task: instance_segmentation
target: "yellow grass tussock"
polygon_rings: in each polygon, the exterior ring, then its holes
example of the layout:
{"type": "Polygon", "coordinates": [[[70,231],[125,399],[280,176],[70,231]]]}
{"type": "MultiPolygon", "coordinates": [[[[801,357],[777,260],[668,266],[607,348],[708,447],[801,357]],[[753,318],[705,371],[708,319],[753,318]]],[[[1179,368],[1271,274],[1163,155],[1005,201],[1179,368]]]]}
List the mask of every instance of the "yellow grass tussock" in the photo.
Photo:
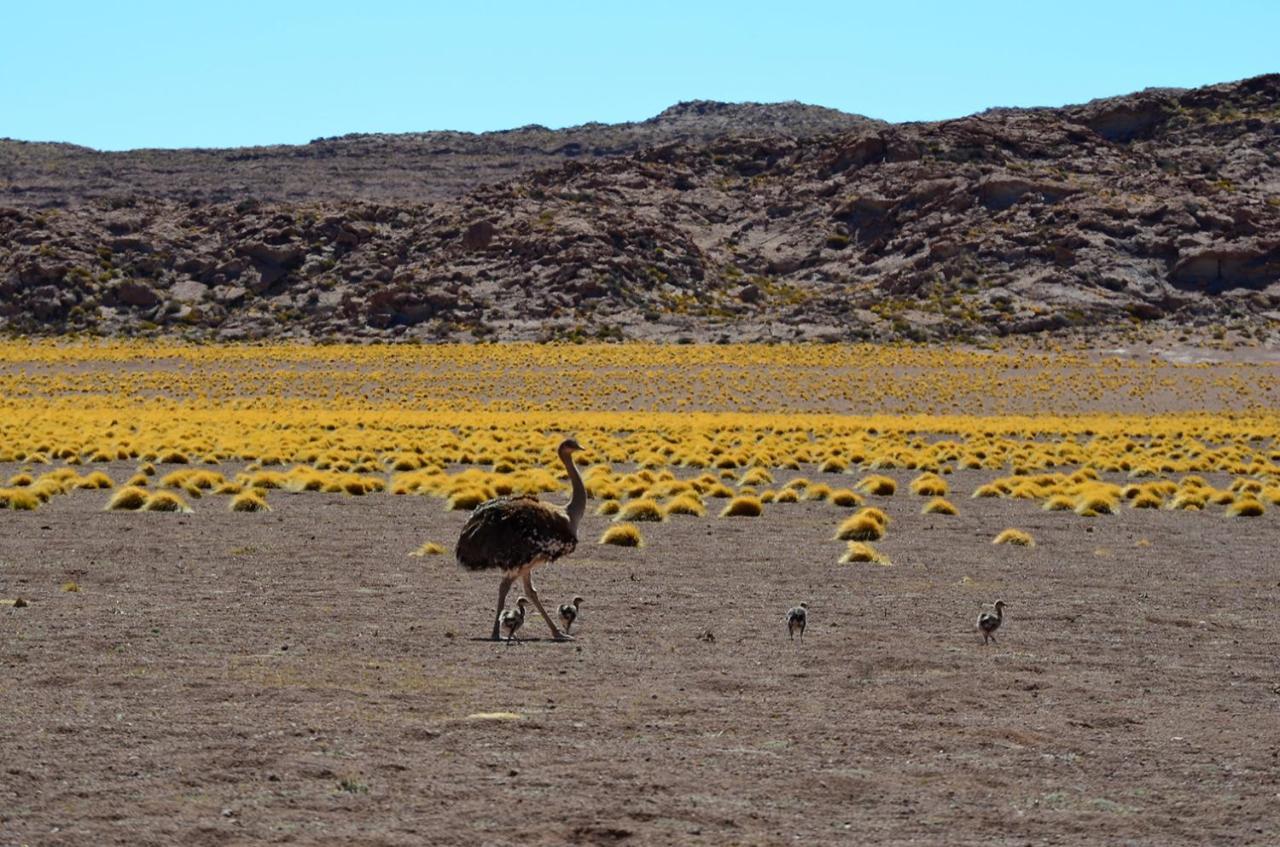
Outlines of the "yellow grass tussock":
{"type": "Polygon", "coordinates": [[[855,487],[867,494],[878,496],[892,496],[896,491],[896,483],[892,478],[881,475],[870,475],[859,481],[855,487]]]}
{"type": "Polygon", "coordinates": [[[686,515],[700,517],[705,516],[706,511],[703,504],[695,494],[689,492],[675,497],[664,506],[664,512],[666,516],[677,515],[686,515]]]}
{"type": "Polygon", "coordinates": [[[175,493],[165,490],[151,493],[142,507],[142,511],[157,512],[168,512],[191,513],[191,509],[181,497],[175,493]]]}
{"type": "Polygon", "coordinates": [[[1009,544],[1018,546],[1029,547],[1035,546],[1035,542],[1032,536],[1028,533],[1024,531],[1012,528],[1008,528],[999,533],[992,541],[993,545],[1009,544]]]}
{"type": "Polygon", "coordinates": [[[890,560],[866,542],[850,541],[839,562],[843,564],[860,563],[869,563],[887,566],[891,564],[890,560]]]}
{"type": "Polygon", "coordinates": [[[839,525],[834,536],[837,540],[873,541],[880,540],[884,535],[885,529],[884,525],[873,517],[863,512],[854,515],[848,518],[839,525]]]}
{"type": "Polygon", "coordinates": [[[644,522],[661,522],[665,516],[663,510],[656,501],[650,498],[642,498],[637,500],[629,501],[623,505],[615,520],[644,522]]]}
{"type": "Polygon", "coordinates": [[[957,515],[958,511],[954,505],[944,498],[939,496],[932,499],[925,504],[922,508],[922,514],[957,515]]]}
{"type": "Polygon", "coordinates": [[[1049,497],[1044,503],[1041,508],[1045,511],[1073,511],[1076,503],[1075,499],[1065,494],[1056,494],[1049,497]]]}
{"type": "Polygon", "coordinates": [[[733,498],[720,513],[722,517],[756,517],[762,515],[763,511],[762,504],[758,497],[744,495],[733,498]]]}
{"type": "Polygon", "coordinates": [[[42,501],[32,490],[25,488],[5,488],[0,490],[0,508],[18,511],[29,511],[37,509],[42,501]]]}
{"type": "Polygon", "coordinates": [[[429,541],[424,542],[424,543],[409,554],[410,556],[419,557],[438,555],[443,555],[447,550],[440,544],[429,541]]]}
{"type": "Polygon", "coordinates": [[[271,507],[257,489],[250,489],[235,496],[229,503],[229,510],[235,512],[256,512],[271,511],[271,507]]]}
{"type": "Polygon", "coordinates": [[[26,487],[31,486],[34,482],[34,478],[29,474],[24,472],[16,474],[10,478],[7,484],[10,487],[26,487]]]}
{"type": "Polygon", "coordinates": [[[75,484],[75,488],[82,489],[94,490],[103,489],[110,489],[114,487],[112,480],[104,473],[100,471],[96,471],[78,479],[75,484]]]}
{"type": "Polygon", "coordinates": [[[453,493],[447,500],[446,507],[448,511],[469,511],[490,499],[488,492],[482,489],[470,488],[453,493]]]}
{"type": "Polygon", "coordinates": [[[599,544],[628,547],[643,547],[643,539],[638,529],[634,524],[622,523],[609,527],[602,535],[599,544]]]}
{"type": "Polygon", "coordinates": [[[132,511],[141,509],[147,502],[149,493],[141,487],[130,485],[116,491],[105,506],[105,510],[128,510],[132,511]]]}
{"type": "Polygon", "coordinates": [[[608,516],[615,515],[620,511],[621,505],[619,501],[615,499],[609,499],[602,502],[597,508],[595,513],[600,516],[608,516]]]}
{"type": "Polygon", "coordinates": [[[925,473],[912,480],[909,487],[912,493],[920,496],[943,497],[948,493],[948,485],[941,477],[931,473],[925,473]]]}
{"type": "Polygon", "coordinates": [[[1250,495],[1246,495],[1237,499],[1225,509],[1225,514],[1230,517],[1257,517],[1265,514],[1265,508],[1259,500],[1250,495]]]}
{"type": "Polygon", "coordinates": [[[860,506],[864,503],[864,498],[851,489],[847,488],[840,488],[832,491],[827,499],[834,506],[848,508],[854,508],[860,506]]]}

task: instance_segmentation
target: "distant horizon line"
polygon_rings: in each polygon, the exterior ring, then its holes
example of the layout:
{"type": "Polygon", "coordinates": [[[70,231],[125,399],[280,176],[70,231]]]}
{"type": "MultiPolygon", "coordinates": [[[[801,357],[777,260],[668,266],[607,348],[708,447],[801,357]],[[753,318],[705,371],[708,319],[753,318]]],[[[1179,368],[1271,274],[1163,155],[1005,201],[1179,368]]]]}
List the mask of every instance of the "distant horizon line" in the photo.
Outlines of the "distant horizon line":
{"type": "Polygon", "coordinates": [[[934,123],[963,119],[999,110],[1016,111],[1058,110],[1150,92],[1182,92],[1225,85],[1233,85],[1261,78],[1280,75],[1280,72],[1269,72],[1228,80],[1211,82],[1196,86],[1149,86],[1124,92],[1097,96],[1084,101],[1047,105],[1018,106],[992,105],[979,110],[953,116],[894,121],[836,107],[794,99],[770,101],[748,100],[719,100],[712,98],[698,98],[678,100],[650,117],[613,122],[594,120],[556,126],[534,123],[502,128],[474,130],[445,128],[395,131],[375,130],[355,130],[335,135],[316,136],[305,141],[279,141],[217,146],[145,146],[114,148],[98,147],[67,140],[28,139],[0,135],[0,142],[24,144],[73,147],[97,153],[128,153],[148,151],[190,151],[235,150],[278,147],[300,147],[315,143],[357,137],[451,134],[475,136],[495,135],[527,131],[563,132],[595,126],[609,126],[614,127],[636,125],[655,120],[677,107],[702,103],[724,106],[752,106],[771,107],[792,105],[835,112],[842,115],[892,126],[934,123]]]}

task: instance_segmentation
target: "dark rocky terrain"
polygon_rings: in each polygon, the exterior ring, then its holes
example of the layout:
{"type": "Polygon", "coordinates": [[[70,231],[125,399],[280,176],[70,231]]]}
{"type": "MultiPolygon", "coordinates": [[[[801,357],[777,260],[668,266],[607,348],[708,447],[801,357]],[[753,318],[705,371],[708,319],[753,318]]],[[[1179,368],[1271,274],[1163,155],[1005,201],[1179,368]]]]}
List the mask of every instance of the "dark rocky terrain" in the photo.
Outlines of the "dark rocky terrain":
{"type": "Polygon", "coordinates": [[[478,338],[633,337],[675,340],[966,338],[995,334],[1129,326],[1141,322],[1218,331],[1225,325],[1267,339],[1280,316],[1280,74],[1192,90],[1153,90],[1061,109],[1000,109],[949,122],[891,125],[811,107],[682,104],[645,123],[551,131],[539,127],[485,135],[350,136],[297,147],[106,154],[59,145],[0,143],[0,286],[0,325],[17,333],[161,334],[216,338],[478,338]]]}

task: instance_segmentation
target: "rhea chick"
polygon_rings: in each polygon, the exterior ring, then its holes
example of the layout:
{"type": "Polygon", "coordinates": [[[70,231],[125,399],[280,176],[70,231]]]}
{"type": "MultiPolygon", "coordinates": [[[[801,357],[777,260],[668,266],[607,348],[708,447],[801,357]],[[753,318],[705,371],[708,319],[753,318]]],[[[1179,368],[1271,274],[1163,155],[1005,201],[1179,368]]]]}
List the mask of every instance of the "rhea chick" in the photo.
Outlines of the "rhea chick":
{"type": "Polygon", "coordinates": [[[793,641],[798,631],[802,642],[805,628],[807,624],[807,603],[802,602],[796,607],[789,609],[786,618],[787,627],[790,637],[793,641]]]}
{"type": "Polygon", "coordinates": [[[999,600],[994,604],[995,614],[984,612],[980,614],[977,620],[977,629],[982,632],[985,646],[990,641],[995,642],[995,631],[1001,626],[1003,618],[1003,609],[1006,604],[1003,600],[999,600]]]}
{"type": "Polygon", "coordinates": [[[569,604],[560,605],[558,609],[559,618],[564,628],[564,633],[569,634],[579,612],[579,605],[585,600],[580,596],[575,596],[569,604]]]}
{"type": "Polygon", "coordinates": [[[503,611],[499,619],[500,628],[506,638],[509,645],[525,621],[526,607],[529,603],[528,598],[520,597],[517,602],[516,608],[503,611]]]}

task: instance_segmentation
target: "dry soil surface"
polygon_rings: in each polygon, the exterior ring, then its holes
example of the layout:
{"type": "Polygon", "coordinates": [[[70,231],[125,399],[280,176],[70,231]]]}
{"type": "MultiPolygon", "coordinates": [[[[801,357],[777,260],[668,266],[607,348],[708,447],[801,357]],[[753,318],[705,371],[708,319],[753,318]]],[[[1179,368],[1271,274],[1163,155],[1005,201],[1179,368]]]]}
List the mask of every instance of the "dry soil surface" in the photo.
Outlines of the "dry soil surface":
{"type": "MultiPolygon", "coordinates": [[[[271,514],[229,514],[225,498],[203,498],[190,515],[101,512],[109,492],[77,492],[33,513],[0,512],[0,597],[28,599],[26,608],[0,607],[0,844],[818,844],[1275,844],[1280,842],[1280,576],[1276,509],[1259,518],[1133,510],[1093,519],[1038,510],[1032,502],[966,498],[984,475],[966,472],[950,477],[960,516],[921,516],[921,497],[872,498],[894,518],[880,549],[893,565],[837,565],[844,543],[828,540],[845,510],[818,503],[768,506],[763,518],[681,518],[643,526],[647,545],[638,551],[596,545],[607,519],[588,514],[580,550],[539,572],[547,605],[585,596],[576,642],[554,644],[535,615],[517,645],[486,642],[498,577],[462,572],[449,556],[408,557],[424,539],[451,545],[465,517],[428,498],[273,493],[271,514]],[[976,614],[999,597],[1009,602],[998,644],[984,648],[973,630],[976,614]],[[812,606],[804,642],[788,640],[782,614],[801,599],[812,606]],[[1035,534],[1036,548],[992,547],[991,537],[1011,524],[1035,534]]],[[[118,481],[133,468],[108,468],[118,481]]]]}

